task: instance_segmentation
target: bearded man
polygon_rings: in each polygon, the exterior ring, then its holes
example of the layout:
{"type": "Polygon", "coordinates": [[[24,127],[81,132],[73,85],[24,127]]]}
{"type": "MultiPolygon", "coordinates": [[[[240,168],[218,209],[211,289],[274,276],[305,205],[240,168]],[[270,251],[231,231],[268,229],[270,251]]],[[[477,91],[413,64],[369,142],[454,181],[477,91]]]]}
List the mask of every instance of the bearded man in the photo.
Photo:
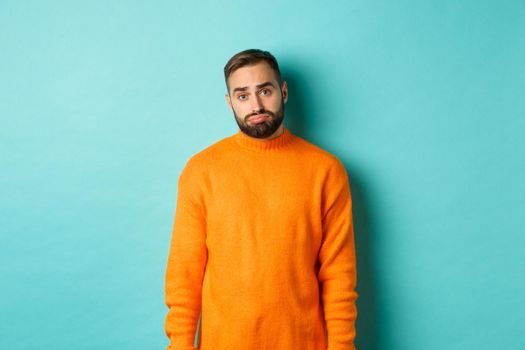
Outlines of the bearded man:
{"type": "Polygon", "coordinates": [[[356,310],[356,267],[351,195],[347,173],[341,161],[334,155],[292,133],[284,125],[284,106],[288,99],[288,85],[282,80],[277,60],[269,52],[251,48],[235,54],[223,68],[227,90],[226,99],[239,128],[236,133],[220,140],[189,158],[178,179],[178,194],[165,280],[165,300],[169,310],[166,317],[165,330],[170,342],[167,350],[195,350],[195,341],[200,350],[354,350],[356,310]],[[200,316],[200,331],[196,333],[200,316]]]}

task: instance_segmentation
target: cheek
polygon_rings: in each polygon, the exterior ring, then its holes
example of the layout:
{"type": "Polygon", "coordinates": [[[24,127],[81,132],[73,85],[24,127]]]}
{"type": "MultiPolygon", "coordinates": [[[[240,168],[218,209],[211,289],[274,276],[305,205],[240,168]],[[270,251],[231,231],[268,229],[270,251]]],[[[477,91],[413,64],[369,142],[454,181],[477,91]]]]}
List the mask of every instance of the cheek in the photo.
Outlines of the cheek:
{"type": "Polygon", "coordinates": [[[279,98],[274,98],[276,99],[272,99],[271,103],[270,107],[271,106],[272,111],[278,111],[281,105],[281,99],[279,98]]]}
{"type": "Polygon", "coordinates": [[[234,110],[238,117],[244,117],[251,112],[247,106],[246,104],[235,103],[232,105],[234,110]]]}

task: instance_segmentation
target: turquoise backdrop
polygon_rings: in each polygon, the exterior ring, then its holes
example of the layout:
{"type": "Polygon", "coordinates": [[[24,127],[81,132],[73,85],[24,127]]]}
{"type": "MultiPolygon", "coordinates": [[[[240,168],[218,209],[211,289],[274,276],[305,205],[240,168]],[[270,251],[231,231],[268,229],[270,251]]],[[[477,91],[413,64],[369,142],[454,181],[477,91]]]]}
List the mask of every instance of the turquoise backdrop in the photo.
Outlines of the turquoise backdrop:
{"type": "Polygon", "coordinates": [[[7,350],[38,349],[103,349],[114,350],[165,349],[164,274],[176,200],[178,176],[189,156],[238,130],[224,97],[223,65],[234,53],[249,48],[269,49],[278,59],[290,92],[285,124],[293,132],[339,156],[348,170],[352,190],[358,262],[358,346],[359,350],[464,350],[525,349],[525,234],[523,218],[525,203],[525,1],[512,1],[276,1],[250,2],[192,1],[0,1],[0,348],[7,350]]]}

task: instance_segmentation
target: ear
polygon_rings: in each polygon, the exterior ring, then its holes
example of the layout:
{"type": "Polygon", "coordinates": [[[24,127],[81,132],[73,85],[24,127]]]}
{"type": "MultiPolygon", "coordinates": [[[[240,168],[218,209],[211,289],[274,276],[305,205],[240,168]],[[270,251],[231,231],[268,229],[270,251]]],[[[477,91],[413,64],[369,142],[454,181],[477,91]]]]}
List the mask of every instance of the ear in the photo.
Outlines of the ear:
{"type": "Polygon", "coordinates": [[[282,94],[283,102],[286,103],[288,99],[288,89],[287,82],[283,80],[281,88],[282,94]]]}
{"type": "Polygon", "coordinates": [[[225,94],[225,97],[229,107],[232,112],[233,112],[233,109],[231,101],[229,94],[225,94]]]}

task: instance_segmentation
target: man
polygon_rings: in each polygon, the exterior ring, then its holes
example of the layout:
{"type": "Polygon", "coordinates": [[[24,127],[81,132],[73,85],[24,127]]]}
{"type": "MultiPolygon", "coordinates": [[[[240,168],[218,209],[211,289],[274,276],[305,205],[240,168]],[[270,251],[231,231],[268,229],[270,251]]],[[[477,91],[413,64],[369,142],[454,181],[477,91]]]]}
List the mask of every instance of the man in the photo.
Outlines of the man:
{"type": "Polygon", "coordinates": [[[218,141],[190,158],[179,176],[177,203],[166,273],[166,303],[169,308],[165,325],[170,350],[194,350],[194,339],[201,310],[199,349],[204,350],[343,350],[354,349],[356,309],[356,269],[350,189],[346,170],[337,157],[293,134],[283,125],[284,107],[288,97],[288,86],[282,79],[277,62],[269,52],[253,49],[235,54],[224,67],[227,90],[226,99],[239,127],[237,133],[218,141]]]}

